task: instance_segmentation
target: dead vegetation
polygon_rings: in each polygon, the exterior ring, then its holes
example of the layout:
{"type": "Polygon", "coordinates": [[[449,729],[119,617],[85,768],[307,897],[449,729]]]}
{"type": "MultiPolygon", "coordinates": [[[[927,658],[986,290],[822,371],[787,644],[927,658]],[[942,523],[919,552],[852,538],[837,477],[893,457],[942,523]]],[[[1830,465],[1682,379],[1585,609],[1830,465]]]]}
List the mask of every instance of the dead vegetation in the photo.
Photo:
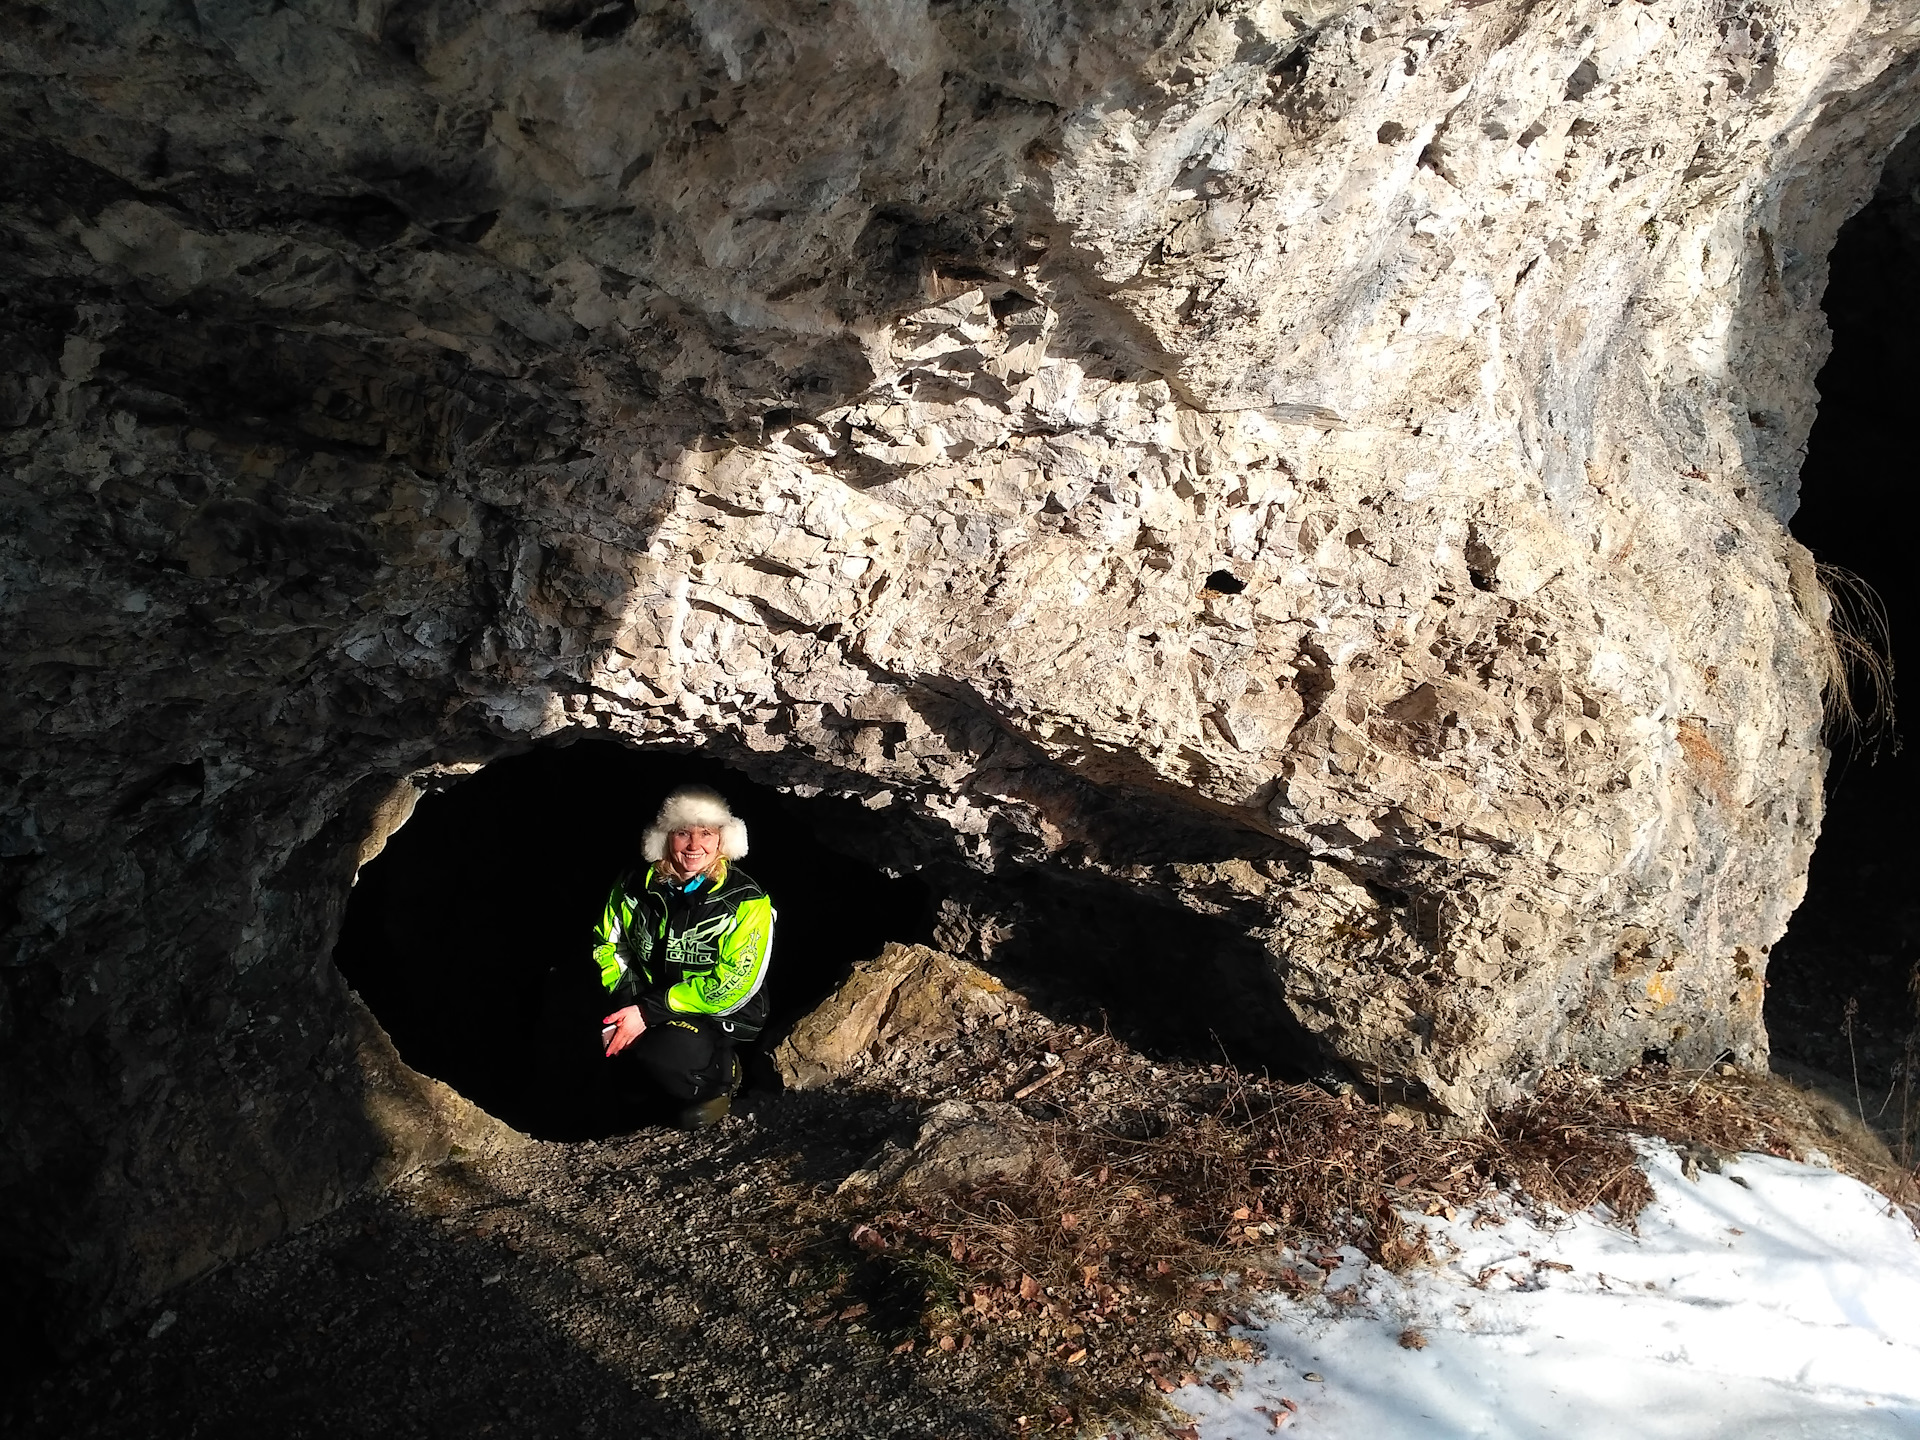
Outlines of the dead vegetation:
{"type": "Polygon", "coordinates": [[[795,1276],[817,1276],[808,1307],[814,1325],[883,1320],[860,1294],[889,1292],[897,1305],[888,1339],[897,1349],[967,1354],[1000,1380],[996,1397],[1024,1432],[1155,1421],[1163,1395],[1197,1380],[1212,1362],[1254,1359],[1252,1343],[1229,1333],[1255,1292],[1324,1293],[1348,1246],[1396,1271],[1433,1259],[1407,1213],[1455,1215],[1502,1191],[1524,1203],[1570,1213],[1601,1205],[1626,1225],[1653,1196],[1633,1146],[1647,1135],[1674,1143],[1692,1173],[1743,1150],[1803,1159],[1814,1149],[1920,1215],[1920,1187],[1835,1106],[1771,1076],[1643,1068],[1606,1083],[1574,1072],[1548,1076],[1533,1099],[1492,1118],[1474,1135],[1451,1138],[1413,1114],[1317,1087],[1280,1084],[1217,1066],[1154,1067],[1151,1088],[1133,1088],[1119,1124],[1109,1095],[1096,1124],[1078,1099],[1087,1077],[1050,1087],[1045,1113],[1033,1117],[1041,1159],[1024,1179],[949,1193],[790,1196],[795,1276]]]}
{"type": "Polygon", "coordinates": [[[1895,707],[1895,677],[1889,618],[1884,601],[1866,580],[1846,569],[1822,562],[1815,567],[1816,583],[1825,603],[1825,616],[1819,628],[1823,650],[1823,696],[1828,744],[1865,757],[1871,763],[1884,744],[1895,755],[1900,749],[1895,707]]]}

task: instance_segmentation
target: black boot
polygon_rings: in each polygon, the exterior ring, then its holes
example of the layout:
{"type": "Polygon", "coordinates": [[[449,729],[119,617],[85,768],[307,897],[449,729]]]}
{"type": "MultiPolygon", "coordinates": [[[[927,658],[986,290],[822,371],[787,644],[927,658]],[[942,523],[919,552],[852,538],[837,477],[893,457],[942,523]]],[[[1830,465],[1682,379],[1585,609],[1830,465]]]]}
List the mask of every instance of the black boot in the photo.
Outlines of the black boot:
{"type": "Polygon", "coordinates": [[[732,1097],[730,1093],[722,1093],[703,1101],[693,1103],[680,1110],[675,1122],[681,1129],[696,1130],[707,1128],[718,1123],[730,1113],[732,1097]]]}
{"type": "Polygon", "coordinates": [[[732,1098],[739,1093],[744,1081],[744,1069],[736,1053],[729,1051],[725,1058],[722,1073],[724,1077],[723,1087],[717,1095],[689,1104],[680,1110],[676,1122],[682,1129],[697,1130],[716,1124],[730,1113],[732,1098]]]}

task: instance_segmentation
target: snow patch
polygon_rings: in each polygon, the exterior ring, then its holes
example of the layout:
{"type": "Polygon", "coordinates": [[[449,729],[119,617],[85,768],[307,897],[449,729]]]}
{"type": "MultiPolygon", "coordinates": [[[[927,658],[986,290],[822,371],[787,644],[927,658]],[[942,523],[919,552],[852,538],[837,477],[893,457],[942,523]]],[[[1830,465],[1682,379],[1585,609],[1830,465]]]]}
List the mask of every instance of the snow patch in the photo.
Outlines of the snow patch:
{"type": "Polygon", "coordinates": [[[1444,1263],[1397,1277],[1348,1255],[1324,1293],[1354,1285],[1352,1302],[1262,1296],[1243,1335],[1264,1343],[1267,1359],[1225,1373],[1231,1388],[1188,1387],[1169,1397],[1192,1416],[1202,1440],[1254,1440],[1276,1433],[1334,1440],[1503,1440],[1545,1436],[1600,1440],[1713,1440],[1717,1437],[1908,1440],[1920,1435],[1920,1240],[1908,1218],[1873,1190],[1832,1170],[1746,1153],[1691,1182],[1671,1147],[1649,1143],[1642,1159],[1656,1195],[1632,1233],[1585,1214],[1553,1226],[1503,1205],[1442,1220],[1417,1217],[1444,1263]]]}

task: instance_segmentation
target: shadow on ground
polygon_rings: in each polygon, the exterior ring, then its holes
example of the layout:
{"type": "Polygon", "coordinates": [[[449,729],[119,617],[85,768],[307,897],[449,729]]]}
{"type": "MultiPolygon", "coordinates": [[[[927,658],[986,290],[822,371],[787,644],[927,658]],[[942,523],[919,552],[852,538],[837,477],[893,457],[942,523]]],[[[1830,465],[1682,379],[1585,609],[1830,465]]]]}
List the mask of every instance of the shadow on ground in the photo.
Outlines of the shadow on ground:
{"type": "Polygon", "coordinates": [[[599,1143],[543,1143],[506,1157],[426,1171],[178,1292],[162,1305],[67,1363],[15,1377],[0,1404],[0,1431],[11,1437],[226,1437],[723,1436],[953,1437],[999,1435],[1006,1427],[974,1406],[964,1366],[935,1374],[892,1352],[892,1334],[857,1324],[817,1327],[802,1320],[792,1256],[769,1256],[762,1216],[780,1179],[830,1180],[851,1170],[882,1136],[911,1125],[912,1108],[845,1093],[751,1097],[722,1131],[691,1135],[655,1130],[599,1143]]]}

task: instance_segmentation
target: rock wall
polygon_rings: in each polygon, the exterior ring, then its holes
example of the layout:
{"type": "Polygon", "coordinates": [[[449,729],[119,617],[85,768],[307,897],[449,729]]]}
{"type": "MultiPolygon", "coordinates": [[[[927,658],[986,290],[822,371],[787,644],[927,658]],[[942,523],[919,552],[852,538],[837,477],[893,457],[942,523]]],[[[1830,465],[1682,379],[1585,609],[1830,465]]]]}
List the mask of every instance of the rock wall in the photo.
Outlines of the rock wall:
{"type": "Polygon", "coordinates": [[[1561,1061],[1615,1069],[1643,1053],[1762,1062],[1765,956],[1798,898],[1820,815],[1823,607],[1808,559],[1785,534],[1825,336],[1817,306],[1831,237],[1915,112],[1916,6],[1779,0],[1335,5],[555,0],[96,4],[11,10],[0,41],[4,712],[1,1229],[16,1273],[53,1278],[67,1324],[92,1324],[321,1208],[382,1165],[450,1141],[390,1137],[418,1078],[355,1060],[370,1025],[326,959],[356,860],[406,811],[408,777],[584,731],[707,750],[775,783],[854,794],[989,876],[1035,866],[1106,875],[1240,926],[1264,947],[1293,1019],[1368,1081],[1465,1118],[1561,1061]]]}

